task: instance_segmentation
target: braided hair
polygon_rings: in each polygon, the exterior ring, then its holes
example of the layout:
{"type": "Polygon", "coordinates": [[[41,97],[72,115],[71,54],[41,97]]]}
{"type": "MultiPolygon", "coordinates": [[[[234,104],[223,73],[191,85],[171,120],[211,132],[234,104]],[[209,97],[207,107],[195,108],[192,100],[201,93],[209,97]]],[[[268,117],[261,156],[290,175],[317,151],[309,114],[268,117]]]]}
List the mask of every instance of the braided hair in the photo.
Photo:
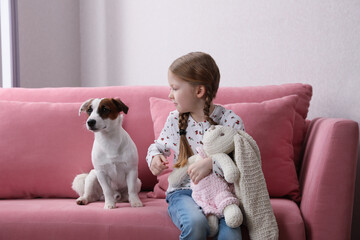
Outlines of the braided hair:
{"type": "MultiPolygon", "coordinates": [[[[175,75],[187,82],[195,86],[202,85],[205,87],[205,96],[204,94],[205,103],[203,111],[207,121],[212,125],[218,124],[210,117],[210,110],[211,104],[216,95],[219,86],[220,76],[219,68],[213,58],[209,54],[201,52],[192,52],[177,59],[170,65],[169,70],[175,75]]],[[[190,113],[179,113],[179,127],[180,141],[178,161],[174,166],[178,168],[186,165],[188,158],[194,154],[186,138],[186,131],[190,113]]]]}

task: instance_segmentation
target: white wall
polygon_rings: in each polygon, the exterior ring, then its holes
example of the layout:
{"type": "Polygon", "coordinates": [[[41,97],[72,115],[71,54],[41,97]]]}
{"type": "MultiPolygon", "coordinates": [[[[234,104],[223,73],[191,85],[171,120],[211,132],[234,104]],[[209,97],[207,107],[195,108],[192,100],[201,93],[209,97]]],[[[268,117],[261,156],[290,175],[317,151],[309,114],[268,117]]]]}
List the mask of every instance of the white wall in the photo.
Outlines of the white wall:
{"type": "Polygon", "coordinates": [[[314,88],[314,95],[309,115],[311,118],[319,116],[345,117],[360,121],[360,112],[355,103],[360,102],[360,94],[356,94],[360,87],[360,4],[359,0],[347,1],[284,1],[280,0],[270,1],[224,1],[210,0],[176,1],[160,0],[154,1],[138,0],[108,1],[104,3],[100,0],[82,0],[80,6],[82,14],[81,19],[82,64],[82,86],[117,85],[167,85],[166,75],[168,66],[176,58],[191,51],[204,51],[210,53],[218,63],[222,74],[221,86],[278,84],[292,82],[310,83],[314,88]]]}
{"type": "MultiPolygon", "coordinates": [[[[313,87],[314,93],[310,108],[309,118],[314,118],[319,116],[348,118],[360,122],[360,20],[360,0],[340,1],[336,0],[300,1],[276,0],[241,0],[152,0],[52,0],[18,0],[20,20],[20,56],[21,85],[25,87],[64,86],[152,85],[167,85],[167,68],[174,59],[191,51],[204,51],[210,53],[218,63],[222,75],[221,86],[238,86],[279,84],[293,82],[310,83],[313,87]]],[[[358,172],[352,239],[360,239],[360,165],[358,164],[358,172]]]]}
{"type": "Polygon", "coordinates": [[[30,1],[26,0],[18,0],[18,14],[20,69],[20,87],[46,87],[79,86],[81,83],[80,72],[80,43],[79,20],[79,5],[78,1],[68,0],[34,0],[30,1]]]}

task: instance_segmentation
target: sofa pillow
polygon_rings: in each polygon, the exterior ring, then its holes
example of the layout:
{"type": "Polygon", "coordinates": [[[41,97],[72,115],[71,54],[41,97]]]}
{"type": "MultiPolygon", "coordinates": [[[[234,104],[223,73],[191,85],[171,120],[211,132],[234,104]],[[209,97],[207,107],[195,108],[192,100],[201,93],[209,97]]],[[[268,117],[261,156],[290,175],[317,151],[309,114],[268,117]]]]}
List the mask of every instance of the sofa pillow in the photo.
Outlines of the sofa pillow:
{"type": "Polygon", "coordinates": [[[312,86],[308,84],[294,83],[288,84],[259,86],[235,87],[225,87],[219,88],[216,99],[217,103],[223,104],[245,102],[255,102],[259,103],[261,102],[292,95],[297,95],[299,98],[295,108],[294,133],[293,137],[294,155],[294,162],[297,170],[299,170],[301,165],[303,141],[304,141],[306,132],[306,125],[305,120],[307,116],[312,95],[312,86]]]}
{"type": "MultiPolygon", "coordinates": [[[[254,138],[258,145],[261,153],[262,161],[262,168],[269,192],[270,197],[287,197],[295,201],[300,201],[300,196],[299,185],[293,158],[293,139],[295,111],[295,107],[298,100],[298,96],[293,95],[258,103],[243,103],[225,104],[224,107],[233,111],[242,118],[246,131],[254,138]]],[[[150,98],[151,115],[154,123],[154,134],[157,139],[166,121],[169,112],[176,108],[171,101],[157,98],[150,98]]],[[[161,174],[158,178],[159,183],[154,188],[154,192],[149,196],[154,197],[163,197],[167,187],[167,177],[169,170],[165,174],[161,174]]]]}
{"type": "Polygon", "coordinates": [[[93,138],[93,134],[86,130],[85,124],[86,118],[84,113],[79,117],[78,113],[81,103],[56,103],[0,101],[0,145],[0,199],[9,198],[64,197],[77,197],[75,192],[71,188],[72,181],[77,174],[87,172],[92,168],[91,157],[91,153],[93,138]]]}

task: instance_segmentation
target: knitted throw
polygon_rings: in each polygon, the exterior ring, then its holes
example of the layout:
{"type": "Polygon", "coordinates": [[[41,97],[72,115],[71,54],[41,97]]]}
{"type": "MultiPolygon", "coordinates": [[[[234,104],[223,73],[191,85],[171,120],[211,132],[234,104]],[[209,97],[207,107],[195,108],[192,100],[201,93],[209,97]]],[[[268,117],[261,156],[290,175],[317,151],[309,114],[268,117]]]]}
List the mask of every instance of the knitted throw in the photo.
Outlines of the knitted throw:
{"type": "Polygon", "coordinates": [[[264,176],[261,167],[261,160],[259,148],[253,138],[244,131],[238,131],[239,134],[235,136],[234,141],[235,147],[234,160],[240,172],[240,177],[239,182],[234,183],[236,196],[240,199],[240,207],[244,215],[245,223],[249,231],[250,239],[255,240],[261,239],[265,240],[278,239],[278,228],[271,204],[264,176]]]}

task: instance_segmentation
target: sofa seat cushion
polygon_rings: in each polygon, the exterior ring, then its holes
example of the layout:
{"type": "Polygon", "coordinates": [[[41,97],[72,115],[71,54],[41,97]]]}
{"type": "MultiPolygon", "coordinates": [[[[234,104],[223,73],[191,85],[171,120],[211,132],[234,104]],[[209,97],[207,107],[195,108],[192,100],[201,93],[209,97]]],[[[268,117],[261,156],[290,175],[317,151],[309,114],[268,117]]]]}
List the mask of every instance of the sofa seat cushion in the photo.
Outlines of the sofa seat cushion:
{"type": "Polygon", "coordinates": [[[95,202],[85,206],[76,205],[75,199],[34,199],[0,200],[0,211],[2,216],[0,219],[0,239],[5,239],[9,240],[16,239],[58,240],[85,239],[89,240],[110,239],[156,239],[161,240],[178,239],[180,232],[172,222],[167,212],[167,202],[163,199],[155,199],[147,198],[144,192],[139,195],[146,207],[138,208],[131,208],[129,203],[117,203],[117,208],[110,210],[104,210],[104,202],[95,202]]]}
{"type": "Polygon", "coordinates": [[[271,203],[278,226],[279,230],[279,239],[303,240],[306,239],[305,226],[300,210],[297,204],[291,200],[285,199],[275,198],[271,199],[271,203]]]}
{"type": "MultiPolygon", "coordinates": [[[[104,202],[95,202],[85,206],[76,205],[74,199],[30,199],[0,200],[0,211],[3,215],[0,219],[0,239],[14,240],[27,239],[47,240],[80,239],[94,240],[103,239],[148,239],[167,240],[178,239],[180,232],[172,222],[167,211],[167,204],[164,199],[146,198],[146,192],[141,192],[140,197],[145,206],[141,208],[131,208],[129,203],[117,203],[117,208],[110,210],[104,210],[104,202]]],[[[305,239],[305,234],[304,225],[299,208],[293,201],[284,199],[270,199],[279,228],[279,232],[280,240],[284,240],[288,239],[299,240],[305,239]]],[[[249,239],[246,235],[247,230],[243,228],[244,239],[249,239]]]]}

